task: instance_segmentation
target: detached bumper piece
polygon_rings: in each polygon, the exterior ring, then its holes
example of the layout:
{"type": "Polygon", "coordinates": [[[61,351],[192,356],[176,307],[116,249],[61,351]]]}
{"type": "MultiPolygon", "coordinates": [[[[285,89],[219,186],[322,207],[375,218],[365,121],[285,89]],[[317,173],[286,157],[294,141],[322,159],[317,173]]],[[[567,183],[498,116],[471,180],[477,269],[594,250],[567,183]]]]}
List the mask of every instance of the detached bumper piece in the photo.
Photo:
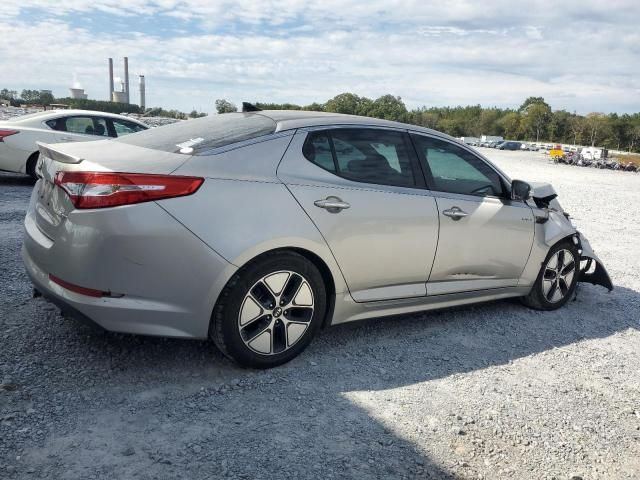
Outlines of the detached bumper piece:
{"type": "Polygon", "coordinates": [[[611,291],[613,290],[613,285],[608,273],[602,264],[593,258],[582,256],[581,260],[586,262],[583,268],[580,269],[579,282],[590,283],[594,285],[601,285],[611,291]]]}

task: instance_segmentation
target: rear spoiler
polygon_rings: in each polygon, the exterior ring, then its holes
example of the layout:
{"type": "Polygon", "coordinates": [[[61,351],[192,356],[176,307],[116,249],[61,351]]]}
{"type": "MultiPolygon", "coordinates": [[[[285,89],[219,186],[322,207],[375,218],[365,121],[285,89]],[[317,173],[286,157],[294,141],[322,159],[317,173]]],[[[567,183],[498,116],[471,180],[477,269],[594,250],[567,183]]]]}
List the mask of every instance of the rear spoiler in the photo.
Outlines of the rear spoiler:
{"type": "Polygon", "coordinates": [[[85,159],[67,154],[55,149],[50,145],[38,141],[36,143],[42,156],[49,158],[60,163],[75,164],[81,163],[85,159]]]}

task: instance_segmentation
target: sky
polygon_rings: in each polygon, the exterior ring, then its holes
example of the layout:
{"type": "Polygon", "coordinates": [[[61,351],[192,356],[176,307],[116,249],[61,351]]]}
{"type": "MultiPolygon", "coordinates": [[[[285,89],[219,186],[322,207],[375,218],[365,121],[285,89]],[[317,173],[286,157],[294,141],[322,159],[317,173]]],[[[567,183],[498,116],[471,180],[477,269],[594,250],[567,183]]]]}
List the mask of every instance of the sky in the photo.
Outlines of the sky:
{"type": "Polygon", "coordinates": [[[213,113],[215,99],[225,98],[239,105],[243,101],[286,102],[301,104],[324,101],[346,91],[373,98],[389,93],[401,97],[408,107],[474,105],[517,108],[528,96],[542,96],[553,107],[583,114],[594,112],[640,113],[640,4],[637,0],[526,0],[466,1],[325,0],[317,3],[300,0],[99,0],[3,0],[0,9],[0,89],[51,89],[55,96],[66,96],[75,81],[81,85],[92,99],[107,100],[109,93],[107,58],[114,58],[115,76],[122,76],[122,56],[129,56],[132,103],[138,103],[138,74],[146,76],[147,106],[213,113]]]}

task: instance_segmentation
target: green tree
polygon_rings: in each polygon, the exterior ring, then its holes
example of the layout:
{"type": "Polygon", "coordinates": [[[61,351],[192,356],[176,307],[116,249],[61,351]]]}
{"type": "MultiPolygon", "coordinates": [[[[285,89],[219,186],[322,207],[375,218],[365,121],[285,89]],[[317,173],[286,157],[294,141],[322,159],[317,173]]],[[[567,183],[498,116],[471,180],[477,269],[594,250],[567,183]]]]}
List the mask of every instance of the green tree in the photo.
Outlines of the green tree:
{"type": "Polygon", "coordinates": [[[316,102],[312,102],[314,103],[301,108],[304,110],[311,111],[316,111],[321,112],[325,111],[325,104],[320,104],[316,102]]]}
{"type": "Polygon", "coordinates": [[[526,111],[529,106],[533,104],[543,104],[549,107],[549,106],[545,101],[543,97],[528,97],[520,107],[519,106],[518,112],[522,113],[526,111]]]}
{"type": "Polygon", "coordinates": [[[237,108],[236,105],[224,99],[217,99],[215,102],[215,106],[218,114],[237,112],[237,108]]]}
{"type": "Polygon", "coordinates": [[[407,113],[408,113],[405,105],[402,101],[401,97],[388,94],[380,97],[373,102],[369,111],[370,116],[383,119],[395,121],[406,121],[407,113]]]}
{"type": "Polygon", "coordinates": [[[517,139],[520,137],[521,127],[521,115],[517,112],[511,111],[502,117],[500,121],[502,125],[504,131],[504,135],[506,138],[517,139]]]}
{"type": "Polygon", "coordinates": [[[262,110],[300,110],[303,108],[297,104],[285,103],[280,104],[276,103],[272,103],[256,102],[252,104],[262,110]]]}
{"type": "Polygon", "coordinates": [[[527,130],[535,134],[536,143],[538,142],[552,116],[551,108],[545,102],[535,102],[528,105],[525,110],[524,121],[524,125],[527,130]]]}
{"type": "Polygon", "coordinates": [[[635,125],[637,126],[632,127],[630,132],[629,133],[629,152],[634,151],[634,148],[638,147],[637,146],[638,142],[640,142],[640,125],[635,125]]]}
{"type": "Polygon", "coordinates": [[[571,114],[564,110],[552,112],[551,120],[548,125],[549,139],[551,141],[565,141],[570,138],[570,126],[571,114]]]}
{"type": "Polygon", "coordinates": [[[598,112],[594,112],[587,114],[585,123],[589,141],[591,144],[591,146],[596,146],[595,145],[603,135],[603,131],[605,127],[606,123],[606,117],[603,113],[598,112]]]}
{"type": "Polygon", "coordinates": [[[614,113],[608,116],[607,120],[608,128],[607,127],[608,137],[604,142],[606,146],[620,150],[621,146],[625,141],[627,139],[628,129],[623,118],[614,113]]]}
{"type": "Polygon", "coordinates": [[[569,128],[570,132],[573,137],[573,144],[577,145],[580,140],[581,142],[582,135],[585,129],[585,124],[584,117],[579,116],[575,115],[569,120],[569,128]]]}
{"type": "Polygon", "coordinates": [[[28,103],[37,103],[40,97],[40,93],[38,90],[24,89],[23,89],[20,96],[22,100],[23,100],[28,103]]]}
{"type": "Polygon", "coordinates": [[[0,91],[0,98],[2,98],[8,100],[12,100],[16,98],[17,97],[17,93],[15,90],[11,90],[4,88],[0,91]]]}
{"type": "Polygon", "coordinates": [[[47,92],[41,92],[38,99],[37,103],[41,104],[42,105],[48,105],[55,102],[55,98],[54,97],[51,93],[47,92]]]}
{"type": "Polygon", "coordinates": [[[343,93],[338,95],[337,95],[325,103],[325,111],[330,112],[357,115],[369,115],[373,103],[369,98],[363,97],[350,93],[343,93]]]}
{"type": "Polygon", "coordinates": [[[499,120],[501,116],[501,111],[495,108],[481,110],[479,121],[479,126],[480,134],[493,135],[497,134],[499,120]]]}
{"type": "Polygon", "coordinates": [[[140,113],[140,109],[138,105],[105,101],[101,101],[88,99],[58,98],[55,102],[67,105],[71,108],[78,109],[116,113],[140,113]]]}

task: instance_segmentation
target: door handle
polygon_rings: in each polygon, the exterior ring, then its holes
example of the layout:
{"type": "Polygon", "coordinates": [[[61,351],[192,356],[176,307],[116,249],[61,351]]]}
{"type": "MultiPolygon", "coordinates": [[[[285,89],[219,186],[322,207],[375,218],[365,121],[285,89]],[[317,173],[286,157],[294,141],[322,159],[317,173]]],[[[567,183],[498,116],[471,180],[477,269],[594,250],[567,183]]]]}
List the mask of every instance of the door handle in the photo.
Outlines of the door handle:
{"type": "Polygon", "coordinates": [[[65,141],[74,141],[74,139],[75,138],[71,137],[63,136],[65,137],[60,137],[60,140],[65,141]]]}
{"type": "Polygon", "coordinates": [[[469,215],[458,207],[455,207],[455,206],[450,209],[449,209],[442,211],[443,215],[447,216],[453,219],[454,220],[458,220],[469,215]]]}
{"type": "Polygon", "coordinates": [[[326,209],[329,213],[337,213],[344,209],[350,208],[350,204],[341,200],[340,198],[334,196],[330,196],[323,200],[315,200],[314,205],[320,208],[326,209]]]}

